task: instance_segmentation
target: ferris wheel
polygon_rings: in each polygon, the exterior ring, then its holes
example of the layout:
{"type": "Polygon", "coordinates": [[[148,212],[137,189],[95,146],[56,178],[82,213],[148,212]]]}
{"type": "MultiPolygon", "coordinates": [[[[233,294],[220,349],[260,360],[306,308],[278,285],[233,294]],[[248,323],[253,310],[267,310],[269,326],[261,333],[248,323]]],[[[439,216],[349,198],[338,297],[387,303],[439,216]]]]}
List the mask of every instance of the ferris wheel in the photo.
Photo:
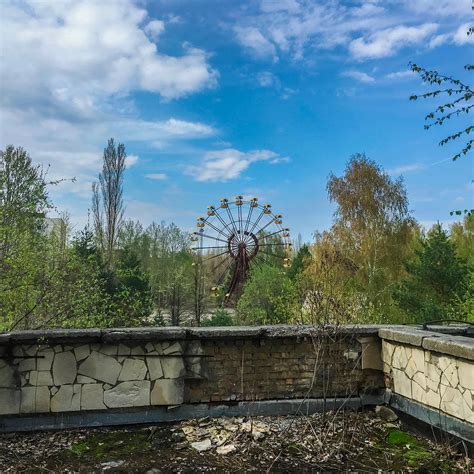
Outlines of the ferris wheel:
{"type": "Polygon", "coordinates": [[[210,273],[213,284],[210,289],[215,296],[222,294],[224,303],[228,302],[245,280],[252,265],[265,263],[280,264],[285,268],[290,266],[291,243],[289,229],[282,226],[282,215],[273,213],[271,204],[260,204],[257,198],[246,199],[242,196],[236,196],[234,201],[223,197],[218,206],[208,206],[206,217],[198,217],[196,225],[198,230],[192,232],[191,239],[194,245],[193,250],[196,256],[196,260],[194,264],[199,266],[202,272],[210,273]]]}

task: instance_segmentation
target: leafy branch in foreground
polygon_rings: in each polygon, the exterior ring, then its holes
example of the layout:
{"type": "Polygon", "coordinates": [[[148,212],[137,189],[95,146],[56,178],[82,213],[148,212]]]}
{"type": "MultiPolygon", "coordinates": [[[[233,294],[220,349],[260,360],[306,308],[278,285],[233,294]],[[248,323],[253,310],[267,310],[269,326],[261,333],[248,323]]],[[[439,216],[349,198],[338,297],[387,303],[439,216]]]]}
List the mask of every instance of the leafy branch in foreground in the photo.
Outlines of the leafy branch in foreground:
{"type": "MultiPolygon", "coordinates": [[[[436,125],[443,125],[446,121],[464,114],[468,114],[474,106],[471,102],[474,94],[472,88],[468,85],[453,77],[440,74],[436,71],[432,70],[428,70],[413,63],[409,63],[412,71],[420,75],[421,79],[430,85],[441,86],[434,90],[423,94],[410,96],[410,100],[433,98],[440,96],[448,96],[453,98],[438,106],[436,109],[425,116],[426,125],[423,127],[427,130],[436,125]]],[[[469,136],[474,129],[474,125],[470,125],[465,128],[442,139],[438,145],[443,146],[454,140],[461,139],[469,136]]],[[[468,139],[461,151],[454,155],[452,159],[454,161],[465,155],[471,150],[474,143],[474,139],[468,139]]],[[[468,72],[474,70],[474,65],[466,65],[465,68],[468,72]]]]}

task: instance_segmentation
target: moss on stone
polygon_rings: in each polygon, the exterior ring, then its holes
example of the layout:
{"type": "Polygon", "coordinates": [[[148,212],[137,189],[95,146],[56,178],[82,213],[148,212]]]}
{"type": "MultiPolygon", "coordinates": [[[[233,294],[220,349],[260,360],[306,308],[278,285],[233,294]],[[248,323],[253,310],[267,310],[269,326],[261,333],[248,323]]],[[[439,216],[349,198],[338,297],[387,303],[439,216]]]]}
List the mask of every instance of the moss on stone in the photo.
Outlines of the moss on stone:
{"type": "Polygon", "coordinates": [[[119,459],[120,457],[147,451],[150,449],[151,445],[148,439],[148,433],[143,431],[127,432],[129,431],[120,431],[118,432],[104,432],[98,433],[82,441],[71,446],[70,450],[72,454],[82,457],[87,457],[99,460],[103,459],[112,454],[115,458],[119,459]]]}

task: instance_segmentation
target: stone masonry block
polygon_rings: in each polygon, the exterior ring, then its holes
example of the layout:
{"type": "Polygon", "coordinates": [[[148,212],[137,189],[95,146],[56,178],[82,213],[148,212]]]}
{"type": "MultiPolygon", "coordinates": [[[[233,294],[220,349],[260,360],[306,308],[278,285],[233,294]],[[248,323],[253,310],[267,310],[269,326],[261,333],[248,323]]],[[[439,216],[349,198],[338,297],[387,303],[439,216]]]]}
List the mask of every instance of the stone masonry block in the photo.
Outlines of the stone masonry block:
{"type": "Polygon", "coordinates": [[[78,373],[85,376],[114,385],[116,383],[122,367],[115,358],[95,351],[92,351],[89,357],[82,362],[79,367],[78,373]]]}
{"type": "Polygon", "coordinates": [[[142,380],[144,381],[135,381],[123,382],[104,392],[104,402],[106,406],[110,408],[145,406],[150,405],[150,381],[142,380]]]}
{"type": "Polygon", "coordinates": [[[144,361],[140,359],[125,359],[120,373],[118,379],[120,381],[142,380],[146,378],[147,368],[144,361]]]}
{"type": "Polygon", "coordinates": [[[58,386],[66,384],[70,384],[74,382],[77,374],[77,365],[76,360],[74,354],[70,351],[66,352],[56,353],[53,364],[53,374],[54,384],[58,386]]]}

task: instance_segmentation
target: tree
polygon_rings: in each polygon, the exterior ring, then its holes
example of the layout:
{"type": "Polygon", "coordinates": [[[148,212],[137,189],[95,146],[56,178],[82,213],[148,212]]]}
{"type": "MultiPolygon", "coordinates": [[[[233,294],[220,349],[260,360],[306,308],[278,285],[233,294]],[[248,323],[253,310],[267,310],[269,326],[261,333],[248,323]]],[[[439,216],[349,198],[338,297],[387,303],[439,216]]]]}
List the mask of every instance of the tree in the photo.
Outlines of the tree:
{"type": "Polygon", "coordinates": [[[39,283],[45,280],[44,270],[47,241],[44,231],[44,213],[52,207],[48,197],[46,177],[41,167],[33,165],[31,158],[23,148],[10,145],[0,153],[0,266],[1,323],[7,328],[20,323],[25,327],[29,325],[34,313],[44,298],[44,293],[39,287],[39,283]]]}
{"type": "Polygon", "coordinates": [[[287,273],[290,279],[295,280],[304,270],[308,262],[311,257],[311,253],[310,252],[307,244],[302,244],[304,245],[300,246],[293,260],[290,268],[287,273]]]}
{"type": "Polygon", "coordinates": [[[465,262],[456,255],[455,247],[440,224],[436,224],[421,241],[421,249],[417,250],[414,258],[406,264],[407,276],[395,292],[394,297],[401,309],[406,312],[408,321],[420,322],[448,318],[452,307],[458,299],[463,298],[468,286],[469,273],[465,262]]]}
{"type": "Polygon", "coordinates": [[[293,283],[280,268],[266,265],[252,267],[249,279],[244,286],[243,293],[237,304],[237,311],[240,321],[246,324],[272,324],[287,323],[291,321],[296,317],[298,310],[298,300],[296,290],[293,283]]]}
{"type": "Polygon", "coordinates": [[[356,154],[349,160],[342,178],[331,175],[328,180],[327,188],[330,200],[336,203],[335,221],[325,239],[335,248],[332,252],[337,258],[335,264],[352,267],[354,274],[351,280],[353,289],[365,295],[366,310],[379,320],[386,315],[387,307],[391,302],[391,292],[404,273],[403,263],[410,254],[415,224],[409,212],[407,195],[402,179],[392,180],[375,162],[370,160],[363,154],[356,154]]]}
{"type": "MultiPolygon", "coordinates": [[[[443,75],[433,70],[428,70],[415,64],[410,64],[412,71],[419,74],[423,81],[429,85],[444,86],[431,91],[418,95],[414,95],[410,96],[410,100],[416,100],[420,98],[435,98],[439,96],[448,96],[448,101],[441,104],[432,112],[428,113],[425,117],[425,131],[435,126],[441,126],[448,120],[461,115],[468,114],[473,107],[472,100],[474,93],[470,86],[450,76],[443,75]]],[[[474,140],[467,138],[474,129],[474,125],[470,125],[455,133],[450,135],[440,141],[438,145],[443,146],[452,141],[466,137],[466,141],[461,151],[456,154],[452,157],[453,161],[468,153],[472,148],[474,140]]],[[[469,71],[474,70],[474,65],[468,65],[464,68],[469,71]]]]}
{"type": "Polygon", "coordinates": [[[99,176],[99,183],[94,183],[92,188],[93,194],[92,207],[96,236],[105,259],[106,265],[109,270],[113,270],[114,266],[114,252],[116,245],[122,222],[124,210],[123,197],[123,181],[125,169],[125,161],[126,155],[125,146],[120,143],[116,146],[113,137],[108,142],[108,146],[104,149],[102,170],[99,176]]]}
{"type": "Polygon", "coordinates": [[[458,256],[466,261],[472,270],[474,270],[474,215],[465,215],[463,222],[455,223],[451,226],[451,239],[455,247],[458,256]]]}

